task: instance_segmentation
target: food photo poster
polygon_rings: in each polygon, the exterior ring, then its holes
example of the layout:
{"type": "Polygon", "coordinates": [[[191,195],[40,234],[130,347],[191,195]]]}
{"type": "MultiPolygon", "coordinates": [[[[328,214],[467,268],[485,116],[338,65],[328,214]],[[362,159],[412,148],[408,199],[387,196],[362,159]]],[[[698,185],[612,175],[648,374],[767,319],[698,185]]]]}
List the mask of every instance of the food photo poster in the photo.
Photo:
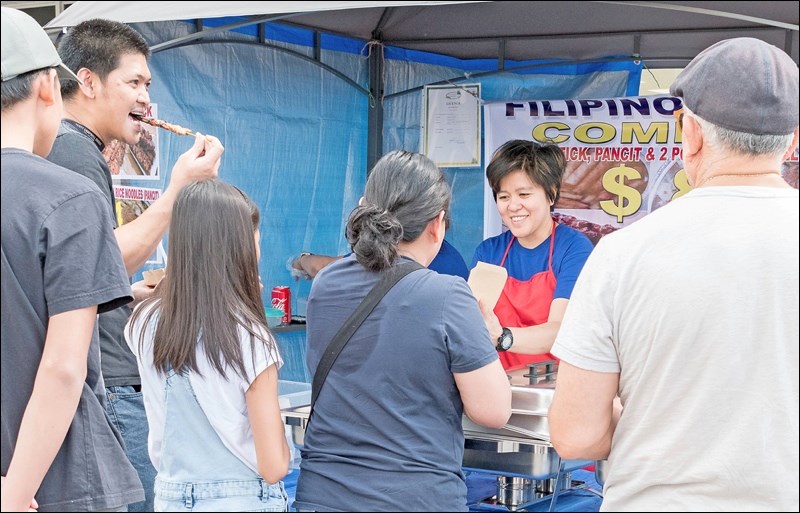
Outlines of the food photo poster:
{"type": "MultiPolygon", "coordinates": [[[[156,127],[140,123],[141,136],[137,144],[131,146],[115,139],[105,146],[103,154],[108,164],[113,179],[118,181],[125,180],[160,180],[160,174],[158,152],[158,132],[156,127]]],[[[157,104],[150,104],[144,117],[157,118],[157,104]]]]}
{"type": "MultiPolygon", "coordinates": [[[[155,201],[160,197],[161,193],[160,189],[114,185],[115,211],[118,227],[126,224],[136,219],[155,201]]],[[[166,262],[165,251],[162,240],[159,244],[156,249],[146,262],[148,264],[155,264],[163,266],[166,262]]]]}

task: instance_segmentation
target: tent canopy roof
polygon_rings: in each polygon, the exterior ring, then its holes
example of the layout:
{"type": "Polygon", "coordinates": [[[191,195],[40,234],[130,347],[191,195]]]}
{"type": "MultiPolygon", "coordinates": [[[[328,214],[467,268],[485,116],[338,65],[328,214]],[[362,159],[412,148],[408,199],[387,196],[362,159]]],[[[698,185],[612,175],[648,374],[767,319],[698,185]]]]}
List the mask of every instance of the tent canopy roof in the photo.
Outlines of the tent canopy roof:
{"type": "Polygon", "coordinates": [[[436,1],[338,1],[241,1],[180,3],[157,1],[78,1],[48,24],[48,28],[69,27],[89,18],[102,17],[129,23],[154,21],[200,19],[236,16],[253,16],[254,22],[277,21],[320,31],[368,40],[376,39],[387,45],[441,54],[463,59],[487,58],[505,60],[559,59],[584,60],[615,56],[639,56],[650,68],[681,67],[703,49],[717,41],[733,37],[756,37],[783,49],[798,62],[798,1],[752,2],[730,1],[695,2],[539,1],[517,2],[495,1],[460,2],[436,1]]]}

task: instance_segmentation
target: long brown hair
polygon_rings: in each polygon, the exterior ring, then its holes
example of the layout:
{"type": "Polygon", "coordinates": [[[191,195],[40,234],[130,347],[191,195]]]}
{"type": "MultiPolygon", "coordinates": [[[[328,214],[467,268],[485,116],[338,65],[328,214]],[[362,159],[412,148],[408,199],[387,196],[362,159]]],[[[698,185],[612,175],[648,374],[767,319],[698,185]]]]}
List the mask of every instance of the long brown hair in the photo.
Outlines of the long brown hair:
{"type": "Polygon", "coordinates": [[[180,373],[187,369],[198,373],[197,350],[201,346],[209,362],[220,374],[227,377],[227,370],[232,369],[243,378],[247,375],[239,336],[242,329],[249,333],[252,355],[257,343],[265,344],[273,358],[277,358],[277,347],[267,327],[260,289],[254,232],[258,229],[260,219],[258,208],[240,189],[218,180],[204,180],[189,184],[182,189],[175,201],[169,233],[168,270],[156,294],[142,303],[132,316],[128,326],[132,326],[140,316],[144,315],[139,341],[140,351],[153,315],[158,315],[153,344],[153,363],[158,372],[165,373],[171,368],[180,373]]]}

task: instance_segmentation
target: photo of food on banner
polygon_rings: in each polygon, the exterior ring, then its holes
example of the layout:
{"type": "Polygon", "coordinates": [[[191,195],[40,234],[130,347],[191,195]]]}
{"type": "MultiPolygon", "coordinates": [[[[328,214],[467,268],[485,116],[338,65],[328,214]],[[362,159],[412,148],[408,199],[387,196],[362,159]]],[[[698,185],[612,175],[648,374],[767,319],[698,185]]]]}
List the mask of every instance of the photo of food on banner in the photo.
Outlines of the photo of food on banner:
{"type": "Polygon", "coordinates": [[[129,223],[137,218],[146,210],[149,205],[145,201],[131,200],[121,200],[116,200],[117,212],[117,218],[119,226],[129,223]]]}
{"type": "MultiPolygon", "coordinates": [[[[683,170],[683,163],[680,159],[671,161],[646,163],[641,161],[630,162],[612,161],[572,161],[567,164],[562,182],[561,194],[553,216],[556,221],[581,231],[596,245],[602,236],[612,232],[648,213],[652,212],[683,195],[692,189],[683,170]]],[[[796,150],[794,156],[782,165],[782,175],[786,182],[794,188],[798,188],[798,155],[796,150]]]]}
{"type": "MultiPolygon", "coordinates": [[[[647,211],[652,212],[689,191],[691,187],[683,170],[683,163],[680,159],[663,164],[658,170],[652,185],[647,194],[648,200],[647,211]]],[[[781,173],[785,181],[794,188],[798,189],[798,155],[796,149],[794,155],[782,165],[781,173]]]]}
{"type": "MultiPolygon", "coordinates": [[[[116,180],[135,179],[156,180],[160,179],[158,160],[158,137],[157,128],[141,123],[140,126],[141,136],[137,144],[129,145],[116,140],[111,141],[103,150],[103,154],[108,164],[112,177],[116,180]]],[[[145,116],[152,117],[157,117],[157,108],[156,104],[151,104],[145,116]]]]}
{"type": "Polygon", "coordinates": [[[602,222],[611,215],[622,223],[626,217],[638,214],[641,209],[642,197],[649,181],[649,173],[646,163],[639,161],[589,161],[568,161],[563,177],[560,197],[555,206],[554,219],[561,224],[569,226],[582,232],[596,245],[602,236],[619,228],[623,224],[615,225],[602,222]],[[571,215],[563,211],[581,210],[571,215]],[[597,210],[596,215],[589,210],[597,210]]]}
{"type": "Polygon", "coordinates": [[[796,189],[798,188],[798,169],[799,165],[798,158],[798,149],[795,149],[794,153],[791,159],[783,163],[781,172],[784,179],[789,185],[796,189]]]}
{"type": "MultiPolygon", "coordinates": [[[[160,189],[114,185],[115,208],[115,212],[117,220],[117,224],[121,226],[130,222],[137,218],[155,201],[160,197],[161,191],[160,189]]],[[[165,252],[162,241],[158,246],[152,255],[148,258],[147,263],[161,264],[165,264],[165,252]]]]}
{"type": "Polygon", "coordinates": [[[647,211],[651,212],[655,210],[686,193],[691,189],[686,175],[683,171],[683,162],[679,159],[661,164],[658,168],[655,175],[653,183],[648,195],[647,211]]]}

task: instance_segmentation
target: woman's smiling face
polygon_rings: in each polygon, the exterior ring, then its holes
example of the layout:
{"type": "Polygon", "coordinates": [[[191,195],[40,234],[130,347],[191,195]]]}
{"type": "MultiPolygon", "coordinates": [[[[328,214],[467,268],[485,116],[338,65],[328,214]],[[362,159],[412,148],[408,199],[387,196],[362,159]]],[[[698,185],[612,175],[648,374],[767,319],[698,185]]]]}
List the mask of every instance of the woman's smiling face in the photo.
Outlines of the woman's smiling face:
{"type": "Polygon", "coordinates": [[[520,170],[507,174],[500,182],[500,187],[496,197],[497,208],[503,222],[524,247],[532,248],[539,244],[549,234],[552,223],[550,212],[551,204],[543,188],[531,180],[525,172],[520,170]]]}

